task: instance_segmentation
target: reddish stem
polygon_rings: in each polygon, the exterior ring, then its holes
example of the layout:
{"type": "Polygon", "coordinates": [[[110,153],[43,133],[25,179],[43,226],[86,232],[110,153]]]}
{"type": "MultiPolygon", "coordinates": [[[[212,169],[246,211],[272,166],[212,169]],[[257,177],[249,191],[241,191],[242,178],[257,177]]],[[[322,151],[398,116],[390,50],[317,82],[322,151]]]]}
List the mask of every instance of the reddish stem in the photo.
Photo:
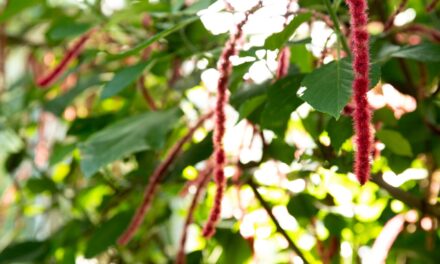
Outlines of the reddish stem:
{"type": "Polygon", "coordinates": [[[394,13],[389,17],[384,26],[384,32],[386,32],[392,28],[394,21],[397,15],[402,12],[408,1],[409,0],[402,0],[400,4],[394,13]]]}
{"type": "Polygon", "coordinates": [[[208,167],[201,171],[199,176],[200,180],[197,184],[197,190],[193,198],[190,206],[188,212],[183,229],[183,233],[181,238],[178,253],[176,259],[176,264],[185,264],[185,247],[188,234],[188,229],[189,225],[193,222],[193,216],[196,209],[198,203],[205,187],[211,178],[209,177],[212,172],[213,167],[209,163],[208,167]]]}
{"type": "Polygon", "coordinates": [[[355,108],[353,113],[357,147],[355,162],[355,173],[359,181],[363,185],[369,179],[370,173],[370,163],[369,163],[372,144],[372,137],[370,129],[371,115],[367,99],[367,94],[369,86],[369,36],[366,28],[368,20],[367,9],[367,0],[346,0],[350,10],[351,20],[352,43],[353,59],[353,67],[355,74],[355,78],[353,82],[353,89],[355,108]]]}
{"type": "Polygon", "coordinates": [[[41,87],[47,87],[51,85],[66,71],[67,67],[71,61],[75,59],[82,51],[85,44],[92,34],[97,29],[92,29],[81,37],[67,52],[59,64],[50,72],[45,76],[37,80],[37,84],[41,87]]]}
{"type": "Polygon", "coordinates": [[[411,24],[401,29],[402,32],[408,31],[406,32],[412,32],[422,34],[429,38],[431,41],[435,42],[440,43],[440,31],[437,30],[433,28],[430,28],[420,24],[411,24]]]}
{"type": "MultiPolygon", "coordinates": [[[[289,67],[291,54],[290,49],[289,47],[283,47],[280,51],[278,57],[278,65],[276,73],[276,79],[280,79],[288,74],[289,67]]],[[[293,1],[289,0],[286,7],[286,12],[284,16],[285,21],[284,22],[284,27],[288,26],[288,21],[289,17],[290,9],[292,2],[293,1]]]]}
{"type": "Polygon", "coordinates": [[[215,227],[220,217],[221,209],[221,203],[223,196],[226,183],[223,167],[224,168],[226,157],[223,145],[223,139],[225,132],[225,124],[226,120],[225,107],[228,101],[227,96],[228,83],[232,68],[232,64],[230,60],[230,57],[237,54],[237,43],[242,37],[244,24],[248,21],[249,16],[259,7],[263,4],[259,1],[255,7],[245,13],[245,17],[236,27],[236,31],[230,38],[226,44],[225,48],[222,53],[219,62],[218,70],[220,74],[220,77],[217,84],[217,99],[215,111],[215,127],[213,139],[214,151],[214,177],[217,187],[213,206],[211,210],[209,218],[203,230],[203,236],[210,237],[215,233],[215,227]]]}
{"type": "Polygon", "coordinates": [[[439,0],[432,0],[432,2],[426,7],[426,11],[428,12],[432,12],[436,7],[439,2],[439,0]]]}
{"type": "Polygon", "coordinates": [[[141,224],[145,216],[151,205],[154,196],[158,188],[160,182],[168,169],[177,156],[180,152],[184,144],[189,141],[196,130],[203,125],[204,121],[211,117],[213,113],[211,112],[201,117],[197,123],[188,131],[186,135],[175,144],[171,149],[167,155],[164,161],[158,166],[150,177],[149,182],[145,189],[143,199],[141,204],[134,215],[130,224],[122,235],[118,239],[118,244],[123,245],[127,244],[132,238],[135,233],[141,224]]]}
{"type": "Polygon", "coordinates": [[[143,74],[138,80],[138,88],[145,101],[148,106],[152,111],[156,111],[158,108],[153,98],[150,94],[145,84],[145,78],[143,74]]]}
{"type": "Polygon", "coordinates": [[[278,60],[278,67],[276,73],[276,79],[280,79],[288,74],[289,67],[290,61],[291,52],[289,47],[284,47],[280,52],[278,60]]]}

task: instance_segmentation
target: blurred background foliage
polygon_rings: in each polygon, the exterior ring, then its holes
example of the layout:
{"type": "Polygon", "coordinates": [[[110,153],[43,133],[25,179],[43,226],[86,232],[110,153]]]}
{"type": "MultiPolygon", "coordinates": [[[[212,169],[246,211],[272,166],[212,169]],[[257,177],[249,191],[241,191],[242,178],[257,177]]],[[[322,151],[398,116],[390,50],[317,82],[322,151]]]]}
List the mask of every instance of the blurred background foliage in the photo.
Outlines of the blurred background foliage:
{"type": "MultiPolygon", "coordinates": [[[[202,115],[212,109],[215,101],[216,65],[233,24],[254,1],[230,1],[235,10],[225,10],[223,1],[203,0],[117,0],[2,0],[0,11],[0,263],[167,263],[174,262],[198,172],[206,167],[212,151],[211,134],[213,123],[211,119],[199,128],[169,169],[141,228],[127,246],[116,246],[116,239],[123,232],[140,201],[149,176],[170,149],[202,115]],[[58,64],[74,41],[91,29],[95,29],[82,52],[55,83],[47,88],[38,87],[35,81],[58,64]]],[[[397,237],[388,254],[387,263],[436,263],[440,261],[439,201],[440,175],[440,31],[439,7],[427,11],[428,0],[369,1],[372,64],[369,100],[374,113],[375,149],[372,161],[372,180],[361,188],[352,173],[354,145],[350,105],[352,70],[345,43],[349,43],[349,18],[344,0],[292,0],[288,25],[284,28],[287,1],[269,0],[249,19],[239,57],[234,57],[234,67],[229,86],[228,130],[226,138],[228,187],[223,203],[222,220],[213,239],[205,240],[201,235],[201,228],[207,218],[214,196],[214,182],[209,183],[188,230],[187,263],[302,263],[291,244],[296,245],[309,263],[372,263],[378,248],[374,247],[392,217],[403,216],[405,221],[394,233],[397,237]],[[284,78],[275,81],[278,50],[286,46],[291,52],[289,74],[284,78]],[[403,1],[403,7],[387,30],[384,26],[403,1]],[[340,22],[340,30],[335,30],[335,22],[340,22]]]]}

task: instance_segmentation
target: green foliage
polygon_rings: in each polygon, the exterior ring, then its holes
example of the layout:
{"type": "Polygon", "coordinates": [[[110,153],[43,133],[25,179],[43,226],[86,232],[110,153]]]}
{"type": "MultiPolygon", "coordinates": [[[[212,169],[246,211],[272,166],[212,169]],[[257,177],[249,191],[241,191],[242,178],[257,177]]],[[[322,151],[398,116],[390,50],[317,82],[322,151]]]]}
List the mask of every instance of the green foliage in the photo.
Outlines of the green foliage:
{"type": "Polygon", "coordinates": [[[144,150],[159,149],[164,146],[166,134],[169,132],[173,124],[178,120],[179,114],[178,110],[173,109],[165,112],[150,112],[124,119],[115,123],[96,133],[91,136],[83,143],[79,146],[81,153],[81,168],[85,176],[90,176],[97,172],[101,167],[109,163],[118,159],[123,158],[130,154],[144,150]]]}
{"type": "MultiPolygon", "coordinates": [[[[107,1],[82,1],[0,0],[0,65],[0,111],[0,263],[79,263],[85,257],[101,263],[174,263],[182,229],[200,172],[211,165],[213,117],[200,125],[164,171],[150,210],[133,239],[125,246],[117,245],[117,239],[124,231],[142,199],[144,189],[152,174],[201,116],[213,110],[219,58],[231,33],[213,34],[232,28],[227,22],[237,20],[243,11],[234,10],[234,18],[224,9],[219,15],[213,0],[195,0],[125,1],[121,9],[108,9],[107,1]],[[81,52],[68,64],[53,85],[44,89],[36,86],[35,80],[55,69],[75,41],[91,29],[95,30],[81,52]],[[137,90],[140,79],[145,87],[137,90]]],[[[371,157],[372,174],[369,182],[360,187],[353,175],[354,136],[351,109],[353,70],[343,42],[350,43],[349,15],[344,1],[298,0],[299,12],[286,21],[277,5],[284,1],[264,1],[265,9],[252,15],[237,46],[239,50],[229,80],[226,138],[223,142],[227,151],[227,185],[221,220],[214,237],[207,239],[200,236],[214,199],[215,184],[212,179],[202,192],[190,227],[185,251],[187,263],[292,263],[299,249],[307,263],[370,263],[371,249],[387,222],[396,215],[418,212],[418,216],[401,231],[388,253],[387,263],[438,263],[440,236],[439,230],[427,230],[428,216],[439,220],[439,197],[426,198],[437,195],[430,180],[438,174],[440,166],[440,80],[439,8],[429,13],[425,11],[427,1],[410,0],[405,7],[417,12],[414,20],[383,33],[383,26],[400,1],[369,1],[370,41],[370,101],[373,118],[371,126],[375,142],[371,157]],[[286,46],[291,49],[288,75],[275,80],[278,52],[286,46]],[[333,26],[338,21],[342,35],[338,39],[333,26]],[[254,184],[263,202],[249,184],[254,184]]]]}
{"type": "MultiPolygon", "coordinates": [[[[354,77],[350,59],[343,59],[325,65],[317,69],[305,77],[301,85],[304,90],[300,90],[299,98],[301,98],[312,106],[317,110],[331,115],[339,119],[342,109],[346,106],[352,95],[352,84],[354,77]]],[[[373,64],[370,73],[370,87],[374,87],[380,79],[380,68],[378,64],[373,64]]]]}

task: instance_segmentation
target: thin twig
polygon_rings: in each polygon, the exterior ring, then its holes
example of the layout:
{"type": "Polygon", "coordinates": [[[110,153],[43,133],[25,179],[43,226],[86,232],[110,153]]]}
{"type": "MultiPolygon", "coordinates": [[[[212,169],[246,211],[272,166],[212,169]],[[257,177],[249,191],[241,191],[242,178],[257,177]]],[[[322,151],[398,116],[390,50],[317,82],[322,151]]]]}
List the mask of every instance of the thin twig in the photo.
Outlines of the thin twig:
{"type": "Polygon", "coordinates": [[[141,94],[149,108],[153,111],[155,111],[158,109],[156,104],[154,100],[150,94],[145,84],[145,78],[143,74],[138,80],[138,88],[141,93],[141,94]]]}
{"type": "Polygon", "coordinates": [[[340,28],[340,24],[335,11],[334,10],[330,2],[330,0],[323,0],[329,13],[331,19],[334,25],[334,29],[337,35],[339,40],[341,43],[344,50],[347,54],[351,54],[349,46],[345,37],[342,33],[340,28]]]}
{"type": "Polygon", "coordinates": [[[281,226],[275,216],[272,212],[270,205],[267,203],[258,191],[256,184],[251,180],[249,180],[248,183],[252,190],[255,196],[274,223],[278,232],[287,240],[289,245],[294,252],[300,257],[301,257],[304,263],[307,264],[308,262],[300,250],[293,241],[283,228],[281,226]]]}
{"type": "Polygon", "coordinates": [[[384,32],[385,32],[389,31],[392,27],[394,23],[394,21],[397,15],[402,12],[408,1],[409,0],[402,0],[400,4],[393,14],[389,17],[384,26],[384,32]]]}
{"type": "Polygon", "coordinates": [[[425,203],[423,199],[420,199],[405,191],[390,185],[383,179],[382,175],[373,175],[371,181],[375,183],[383,189],[387,191],[392,197],[400,201],[413,208],[420,210],[421,212],[425,212],[440,219],[440,206],[436,205],[436,206],[425,203]]]}
{"type": "Polygon", "coordinates": [[[429,12],[435,11],[434,10],[439,2],[439,0],[432,0],[432,2],[426,7],[426,11],[429,12]]]}
{"type": "Polygon", "coordinates": [[[179,248],[176,259],[176,264],[185,264],[185,247],[188,234],[188,228],[193,221],[193,216],[196,209],[201,196],[205,187],[208,183],[213,169],[212,163],[208,161],[208,165],[205,169],[201,171],[199,177],[202,178],[198,181],[196,193],[195,193],[191,202],[186,219],[184,224],[183,231],[179,244],[179,248]]]}

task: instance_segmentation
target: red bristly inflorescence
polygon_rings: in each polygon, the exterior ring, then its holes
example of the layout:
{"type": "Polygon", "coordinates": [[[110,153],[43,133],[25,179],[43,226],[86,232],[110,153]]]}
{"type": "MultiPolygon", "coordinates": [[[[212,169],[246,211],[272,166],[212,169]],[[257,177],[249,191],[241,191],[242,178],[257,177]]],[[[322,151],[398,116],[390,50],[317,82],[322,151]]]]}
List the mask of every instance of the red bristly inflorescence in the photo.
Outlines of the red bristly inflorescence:
{"type": "Polygon", "coordinates": [[[193,216],[200,198],[201,197],[206,186],[210,179],[210,175],[212,172],[212,167],[211,162],[207,161],[209,163],[205,169],[200,172],[197,182],[197,188],[193,198],[190,205],[183,229],[183,233],[180,240],[179,249],[177,254],[175,264],[185,264],[185,247],[188,234],[188,229],[189,225],[193,222],[193,216]]]}
{"type": "Polygon", "coordinates": [[[370,125],[371,115],[367,99],[367,94],[369,86],[369,36],[366,28],[368,20],[367,9],[367,0],[346,0],[350,10],[351,18],[352,45],[353,61],[353,66],[355,74],[353,85],[353,89],[355,108],[353,114],[356,137],[357,148],[354,167],[357,178],[362,185],[368,181],[370,174],[370,155],[372,144],[372,136],[370,130],[370,125]]]}
{"type": "Polygon", "coordinates": [[[47,87],[53,84],[65,71],[70,62],[76,58],[82,51],[85,44],[92,34],[97,29],[92,29],[81,37],[67,52],[59,64],[51,71],[47,75],[42,77],[37,80],[37,84],[41,87],[47,87]]]}
{"type": "Polygon", "coordinates": [[[118,238],[118,244],[123,245],[127,244],[131,239],[141,224],[145,216],[151,205],[153,198],[157,191],[159,184],[167,170],[180,152],[185,143],[189,141],[196,130],[203,125],[204,122],[212,116],[213,112],[211,112],[201,117],[197,123],[188,131],[186,135],[179,140],[171,149],[167,155],[164,161],[158,166],[150,177],[148,184],[145,189],[143,199],[141,204],[138,208],[135,214],[132,219],[130,225],[126,229],[124,233],[118,238]]]}
{"type": "MultiPolygon", "coordinates": [[[[276,73],[276,79],[280,79],[288,74],[289,67],[291,54],[290,48],[287,46],[281,49],[278,56],[278,65],[276,73]]],[[[288,22],[290,7],[292,3],[292,0],[289,0],[286,9],[285,19],[284,26],[285,28],[288,24],[288,22]]]]}
{"type": "Polygon", "coordinates": [[[289,47],[285,47],[281,49],[278,59],[278,67],[276,73],[276,79],[280,79],[288,74],[289,67],[290,61],[291,52],[289,47]]]}
{"type": "Polygon", "coordinates": [[[221,204],[226,183],[225,182],[224,168],[226,157],[223,145],[223,139],[225,132],[225,124],[226,120],[225,109],[228,100],[227,96],[228,83],[232,68],[232,64],[230,60],[230,57],[237,54],[237,43],[242,37],[244,24],[248,21],[249,16],[259,7],[263,4],[259,1],[255,7],[245,13],[244,19],[236,25],[236,30],[234,34],[232,34],[223,51],[219,60],[218,69],[220,76],[217,85],[217,98],[215,110],[215,127],[213,139],[214,151],[214,179],[217,186],[216,193],[214,199],[214,203],[210,213],[209,218],[203,230],[203,236],[210,237],[215,233],[215,227],[220,217],[221,211],[221,204]]]}

